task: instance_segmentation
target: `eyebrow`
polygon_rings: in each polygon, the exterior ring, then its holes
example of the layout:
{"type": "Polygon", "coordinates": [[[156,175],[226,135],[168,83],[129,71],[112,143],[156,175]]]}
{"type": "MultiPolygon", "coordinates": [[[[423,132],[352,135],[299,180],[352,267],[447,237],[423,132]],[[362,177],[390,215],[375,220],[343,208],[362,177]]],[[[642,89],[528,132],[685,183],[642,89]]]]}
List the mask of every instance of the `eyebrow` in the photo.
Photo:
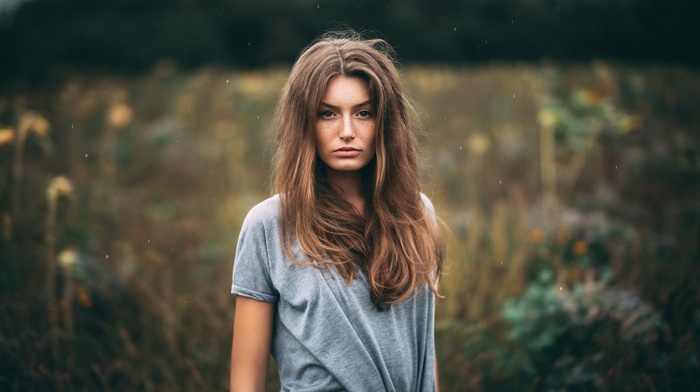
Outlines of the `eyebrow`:
{"type": "MultiPolygon", "coordinates": [[[[333,109],[337,109],[338,107],[327,103],[325,102],[321,102],[320,105],[321,107],[325,107],[333,109]]],[[[366,101],[353,106],[353,108],[356,108],[372,104],[370,100],[368,100],[366,101]]]]}

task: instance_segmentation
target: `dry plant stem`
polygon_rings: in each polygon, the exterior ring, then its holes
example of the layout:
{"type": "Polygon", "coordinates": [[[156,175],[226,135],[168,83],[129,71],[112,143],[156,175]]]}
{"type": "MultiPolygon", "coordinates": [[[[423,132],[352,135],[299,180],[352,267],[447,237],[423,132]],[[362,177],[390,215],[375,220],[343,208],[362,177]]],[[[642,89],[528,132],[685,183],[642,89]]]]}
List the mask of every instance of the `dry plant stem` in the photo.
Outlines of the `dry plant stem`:
{"type": "Polygon", "coordinates": [[[63,290],[63,300],[65,304],[64,314],[63,318],[65,330],[69,339],[72,339],[74,335],[73,297],[74,289],[73,266],[64,266],[63,269],[66,281],[63,290]]]}
{"type": "Polygon", "coordinates": [[[162,287],[163,303],[162,301],[164,315],[163,332],[167,342],[168,342],[170,348],[176,348],[175,337],[175,330],[178,316],[175,304],[175,295],[173,287],[174,285],[174,278],[172,270],[169,266],[165,266],[163,272],[162,287]]]}
{"type": "Polygon", "coordinates": [[[108,125],[105,130],[101,143],[100,164],[101,174],[108,178],[112,178],[116,171],[116,147],[118,136],[118,128],[111,125],[108,125]]]}
{"type": "Polygon", "coordinates": [[[467,187],[467,203],[478,205],[479,203],[479,193],[482,191],[475,184],[483,184],[484,179],[483,172],[484,174],[483,161],[483,155],[479,154],[470,154],[469,156],[468,175],[465,180],[472,182],[475,186],[471,186],[467,187]]]}
{"type": "Polygon", "coordinates": [[[48,194],[48,208],[46,220],[47,278],[48,302],[49,322],[51,338],[51,347],[54,364],[58,364],[59,354],[59,350],[57,338],[58,329],[58,310],[56,305],[55,286],[56,263],[55,256],[56,237],[55,236],[57,199],[54,194],[48,194]]]}
{"type": "Polygon", "coordinates": [[[492,220],[492,238],[491,245],[492,259],[489,261],[494,264],[497,268],[507,259],[509,251],[508,240],[508,217],[507,204],[500,202],[495,205],[491,220],[492,220]]]}
{"type": "Polygon", "coordinates": [[[556,181],[556,166],[555,149],[554,126],[550,125],[542,125],[540,137],[540,155],[541,177],[543,197],[543,211],[546,225],[551,229],[555,227],[555,215],[557,208],[556,181]]]}
{"type": "MultiPolygon", "coordinates": [[[[486,230],[486,224],[480,209],[477,205],[473,205],[468,208],[470,219],[469,226],[470,224],[469,234],[464,252],[463,264],[459,270],[458,280],[453,282],[458,288],[458,295],[454,298],[473,298],[476,294],[478,290],[480,282],[476,278],[481,267],[479,262],[482,260],[483,252],[480,248],[486,230]]],[[[464,319],[469,314],[475,314],[475,312],[480,311],[480,303],[477,301],[462,301],[454,300],[453,305],[456,310],[453,314],[456,318],[464,319]]]]}
{"type": "Polygon", "coordinates": [[[517,240],[527,237],[528,231],[527,202],[523,194],[522,189],[516,188],[512,204],[511,211],[506,211],[506,214],[513,217],[518,220],[509,224],[511,243],[509,246],[507,259],[503,261],[505,269],[501,279],[506,285],[501,292],[501,300],[518,294],[525,282],[525,269],[524,265],[530,251],[530,247],[517,240]]]}
{"type": "Polygon", "coordinates": [[[46,137],[50,126],[48,122],[39,114],[32,112],[26,112],[20,117],[17,129],[18,134],[16,147],[13,166],[14,188],[12,197],[14,220],[20,223],[22,210],[21,205],[21,199],[22,182],[24,175],[24,151],[27,137],[32,133],[42,137],[46,137]]]}
{"type": "Polygon", "coordinates": [[[24,173],[23,164],[24,148],[26,140],[26,131],[19,129],[14,157],[13,172],[12,207],[12,211],[13,221],[17,223],[21,222],[21,214],[22,210],[21,203],[21,191],[22,187],[21,185],[24,173]]]}
{"type": "Polygon", "coordinates": [[[469,230],[466,238],[456,240],[450,247],[449,253],[454,261],[449,264],[441,288],[449,299],[443,306],[448,319],[473,319],[481,317],[488,319],[498,313],[498,306],[507,298],[521,293],[525,279],[524,266],[530,251],[530,246],[520,240],[528,236],[527,213],[527,205],[520,191],[516,189],[512,194],[512,199],[507,202],[498,202],[488,216],[476,205],[468,206],[469,230]]]}
{"type": "Polygon", "coordinates": [[[110,384],[105,373],[97,364],[93,363],[91,366],[92,374],[99,380],[100,384],[101,390],[106,392],[114,390],[110,387],[110,384]]]}
{"type": "Polygon", "coordinates": [[[93,187],[95,195],[92,200],[90,209],[95,214],[113,213],[114,207],[113,199],[111,195],[114,187],[116,174],[116,147],[118,136],[118,128],[108,124],[105,128],[103,135],[100,141],[98,162],[99,168],[100,180],[95,182],[93,187]]]}
{"type": "MultiPolygon", "coordinates": [[[[64,326],[66,332],[68,343],[72,345],[74,336],[74,326],[73,303],[74,284],[73,273],[73,265],[69,266],[65,266],[64,269],[66,281],[64,286],[63,295],[63,300],[65,304],[64,312],[63,316],[64,326]]],[[[67,368],[70,369],[73,367],[73,350],[68,348],[66,355],[67,368]]]]}

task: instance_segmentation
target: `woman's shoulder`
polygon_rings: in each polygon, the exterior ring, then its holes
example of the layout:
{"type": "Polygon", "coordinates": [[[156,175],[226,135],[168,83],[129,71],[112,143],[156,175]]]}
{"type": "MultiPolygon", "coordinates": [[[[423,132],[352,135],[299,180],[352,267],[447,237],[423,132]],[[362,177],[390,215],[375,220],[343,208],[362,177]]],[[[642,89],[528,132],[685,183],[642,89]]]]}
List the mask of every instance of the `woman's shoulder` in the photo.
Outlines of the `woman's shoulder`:
{"type": "Polygon", "coordinates": [[[264,225],[271,221],[277,222],[279,218],[279,196],[275,194],[252,207],[246,216],[243,225],[246,226],[264,225]]]}
{"type": "Polygon", "coordinates": [[[427,210],[431,213],[431,215],[435,216],[435,210],[433,205],[431,201],[428,197],[428,196],[421,192],[420,195],[422,201],[427,210]]]}

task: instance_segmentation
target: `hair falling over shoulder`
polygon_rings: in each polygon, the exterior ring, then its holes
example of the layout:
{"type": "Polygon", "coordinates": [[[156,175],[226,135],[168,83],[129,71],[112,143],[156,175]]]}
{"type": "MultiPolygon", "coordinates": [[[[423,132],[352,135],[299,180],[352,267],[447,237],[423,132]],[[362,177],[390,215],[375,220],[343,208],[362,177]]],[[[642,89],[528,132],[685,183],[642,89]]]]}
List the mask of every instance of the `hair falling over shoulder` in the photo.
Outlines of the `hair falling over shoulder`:
{"type": "Polygon", "coordinates": [[[285,255],[294,262],[328,270],[331,265],[346,282],[351,282],[358,270],[364,273],[369,283],[371,298],[379,309],[409,299],[427,286],[437,294],[437,281],[442,273],[443,247],[435,221],[421,200],[420,191],[417,143],[411,125],[412,109],[403,91],[391,48],[385,41],[378,39],[364,40],[356,32],[327,34],[304,50],[291,70],[276,111],[277,143],[274,172],[275,190],[280,194],[281,212],[281,225],[285,255]],[[360,77],[367,82],[377,121],[375,158],[362,170],[363,190],[367,198],[366,215],[361,217],[326,180],[324,164],[317,158],[315,143],[315,117],[330,80],[339,75],[360,77]],[[291,249],[295,240],[305,255],[302,261],[291,249]]]}

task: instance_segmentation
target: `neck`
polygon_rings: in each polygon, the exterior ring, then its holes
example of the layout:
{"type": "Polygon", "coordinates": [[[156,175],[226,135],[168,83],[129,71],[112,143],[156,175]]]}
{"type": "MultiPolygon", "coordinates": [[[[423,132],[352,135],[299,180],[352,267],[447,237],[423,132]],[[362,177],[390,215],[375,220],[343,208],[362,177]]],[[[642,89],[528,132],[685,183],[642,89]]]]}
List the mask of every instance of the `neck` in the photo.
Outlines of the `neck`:
{"type": "Polygon", "coordinates": [[[358,172],[343,172],[328,170],[327,175],[328,180],[339,192],[344,199],[353,206],[360,215],[364,216],[366,197],[363,193],[362,187],[361,174],[358,172]]]}

